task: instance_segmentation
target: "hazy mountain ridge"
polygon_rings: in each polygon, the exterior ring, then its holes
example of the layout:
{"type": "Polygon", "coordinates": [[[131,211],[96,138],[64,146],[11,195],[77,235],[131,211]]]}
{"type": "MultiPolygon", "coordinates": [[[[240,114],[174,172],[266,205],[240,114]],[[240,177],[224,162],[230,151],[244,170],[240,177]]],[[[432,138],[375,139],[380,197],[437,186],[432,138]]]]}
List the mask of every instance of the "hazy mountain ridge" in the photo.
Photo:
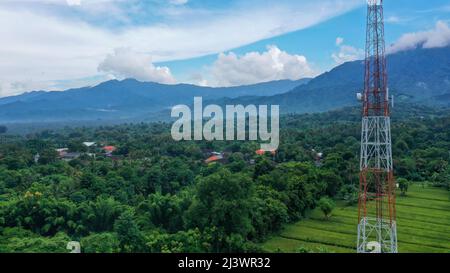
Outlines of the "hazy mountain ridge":
{"type": "Polygon", "coordinates": [[[114,80],[102,83],[96,86],[61,91],[45,92],[39,91],[27,93],[19,96],[0,98],[0,122],[7,122],[59,121],[110,119],[129,119],[149,113],[156,113],[178,104],[192,104],[194,96],[201,96],[206,100],[226,97],[233,98],[250,94],[256,96],[267,96],[287,92],[300,85],[307,83],[310,79],[304,79],[296,81],[285,80],[269,82],[246,86],[219,88],[203,87],[185,84],[167,85],[149,82],[141,82],[131,79],[120,81],[114,80]]]}

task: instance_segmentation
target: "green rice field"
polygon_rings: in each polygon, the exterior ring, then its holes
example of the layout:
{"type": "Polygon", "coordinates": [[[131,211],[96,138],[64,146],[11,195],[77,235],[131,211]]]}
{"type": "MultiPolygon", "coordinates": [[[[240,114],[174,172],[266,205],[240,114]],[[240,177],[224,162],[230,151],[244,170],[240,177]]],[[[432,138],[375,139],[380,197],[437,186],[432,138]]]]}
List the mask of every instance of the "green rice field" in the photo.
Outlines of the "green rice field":
{"type": "MultiPolygon", "coordinates": [[[[446,190],[426,186],[412,185],[409,190],[406,197],[397,196],[397,219],[398,245],[400,253],[450,253],[450,193],[446,190]]],[[[346,206],[339,203],[330,219],[325,220],[323,214],[317,209],[311,212],[308,218],[286,227],[281,233],[262,244],[263,249],[268,252],[297,252],[301,249],[316,252],[349,253],[355,252],[356,242],[357,206],[346,206]]]]}

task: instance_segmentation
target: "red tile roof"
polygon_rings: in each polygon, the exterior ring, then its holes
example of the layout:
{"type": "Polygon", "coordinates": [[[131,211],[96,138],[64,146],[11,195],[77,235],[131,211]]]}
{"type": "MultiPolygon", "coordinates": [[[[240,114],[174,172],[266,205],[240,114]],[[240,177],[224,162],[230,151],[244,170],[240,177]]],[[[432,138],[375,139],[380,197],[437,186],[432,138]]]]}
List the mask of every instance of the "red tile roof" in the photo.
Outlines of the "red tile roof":
{"type": "Polygon", "coordinates": [[[260,149],[256,151],[256,154],[261,155],[263,155],[267,152],[269,152],[273,155],[275,155],[277,151],[278,150],[272,150],[268,151],[261,149],[260,149]]]}
{"type": "Polygon", "coordinates": [[[116,150],[117,148],[114,146],[107,146],[103,147],[103,150],[110,152],[112,152],[116,150]]]}
{"type": "Polygon", "coordinates": [[[219,155],[214,155],[212,156],[204,161],[206,162],[204,163],[208,163],[206,164],[221,160],[222,158],[223,160],[223,156],[219,155]]]}

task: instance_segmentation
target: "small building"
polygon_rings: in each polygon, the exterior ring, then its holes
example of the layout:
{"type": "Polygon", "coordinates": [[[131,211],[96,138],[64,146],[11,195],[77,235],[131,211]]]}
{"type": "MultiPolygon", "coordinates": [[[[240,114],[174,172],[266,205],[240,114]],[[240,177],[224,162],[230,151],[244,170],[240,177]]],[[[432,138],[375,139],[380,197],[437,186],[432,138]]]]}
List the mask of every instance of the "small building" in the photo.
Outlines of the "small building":
{"type": "Polygon", "coordinates": [[[212,156],[205,160],[205,163],[208,164],[210,163],[219,161],[223,159],[223,156],[219,156],[213,155],[215,156],[212,156]]]}
{"type": "Polygon", "coordinates": [[[118,149],[114,146],[105,146],[102,148],[105,152],[110,153],[111,153],[117,150],[118,149]]]}
{"type": "Polygon", "coordinates": [[[69,150],[68,148],[58,148],[60,149],[56,149],[56,153],[57,152],[59,157],[61,158],[67,154],[69,150]]]}
{"type": "Polygon", "coordinates": [[[205,160],[206,165],[207,164],[220,161],[224,159],[224,155],[223,153],[213,152],[212,152],[210,157],[209,158],[205,160]]]}
{"type": "Polygon", "coordinates": [[[83,146],[84,145],[89,148],[90,147],[92,147],[96,145],[96,142],[83,142],[83,146]]]}
{"type": "Polygon", "coordinates": [[[255,152],[256,154],[261,156],[265,154],[265,150],[261,149],[260,149],[255,152]]]}
{"type": "Polygon", "coordinates": [[[274,157],[276,154],[277,150],[269,150],[267,151],[263,149],[258,149],[260,150],[255,151],[256,154],[261,156],[266,154],[266,152],[270,152],[274,157]]]}
{"type": "Polygon", "coordinates": [[[80,157],[81,155],[81,153],[73,152],[75,153],[67,153],[63,156],[61,158],[62,160],[67,161],[71,161],[80,157]]]}
{"type": "Polygon", "coordinates": [[[105,146],[101,149],[106,153],[104,154],[108,157],[112,157],[113,152],[117,150],[118,149],[114,146],[105,146]]]}

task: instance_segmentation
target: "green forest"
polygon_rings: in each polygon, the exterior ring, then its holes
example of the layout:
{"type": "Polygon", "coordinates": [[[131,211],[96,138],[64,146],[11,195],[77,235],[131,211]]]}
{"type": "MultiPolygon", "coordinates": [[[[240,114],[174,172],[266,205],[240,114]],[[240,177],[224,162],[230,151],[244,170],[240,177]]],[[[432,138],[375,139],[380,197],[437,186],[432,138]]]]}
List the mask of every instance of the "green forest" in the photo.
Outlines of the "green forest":
{"type": "MultiPolygon", "coordinates": [[[[283,116],[281,120],[280,146],[276,153],[257,154],[260,142],[223,142],[189,141],[175,142],[170,136],[170,125],[165,123],[146,123],[74,128],[68,127],[23,135],[16,135],[3,128],[0,137],[0,252],[69,252],[66,248],[68,241],[79,241],[84,253],[115,253],[246,252],[263,252],[267,250],[260,246],[272,236],[281,232],[290,224],[300,222],[314,209],[332,210],[334,202],[356,205],[357,201],[360,140],[360,112],[356,107],[326,113],[283,116]],[[206,163],[206,159],[216,152],[224,155],[222,160],[206,163]],[[72,158],[61,158],[60,152],[63,147],[72,158]],[[95,142],[97,145],[85,146],[84,142],[95,142]],[[102,147],[115,147],[109,153],[102,147]]],[[[392,134],[395,172],[401,191],[407,191],[410,184],[450,190],[450,111],[444,109],[436,110],[416,105],[399,105],[394,111],[392,134]]]]}

